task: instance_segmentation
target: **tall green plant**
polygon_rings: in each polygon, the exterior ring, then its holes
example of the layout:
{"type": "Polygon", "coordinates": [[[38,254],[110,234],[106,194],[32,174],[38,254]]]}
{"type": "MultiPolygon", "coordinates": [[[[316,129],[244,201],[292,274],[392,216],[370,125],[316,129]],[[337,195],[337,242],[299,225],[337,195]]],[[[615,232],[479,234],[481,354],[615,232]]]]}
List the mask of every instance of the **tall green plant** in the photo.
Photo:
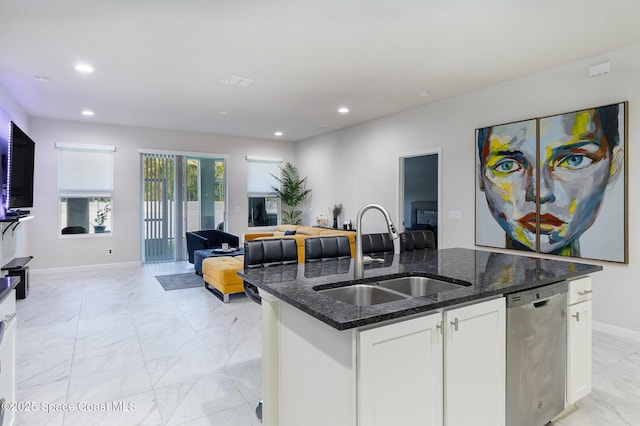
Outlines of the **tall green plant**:
{"type": "Polygon", "coordinates": [[[297,225],[301,224],[302,218],[301,219],[302,211],[298,210],[298,206],[302,204],[311,192],[311,189],[306,189],[306,178],[300,178],[297,168],[288,161],[284,166],[280,168],[281,172],[281,177],[273,176],[280,184],[280,188],[272,187],[277,197],[286,204],[286,210],[283,206],[283,223],[297,225]]]}

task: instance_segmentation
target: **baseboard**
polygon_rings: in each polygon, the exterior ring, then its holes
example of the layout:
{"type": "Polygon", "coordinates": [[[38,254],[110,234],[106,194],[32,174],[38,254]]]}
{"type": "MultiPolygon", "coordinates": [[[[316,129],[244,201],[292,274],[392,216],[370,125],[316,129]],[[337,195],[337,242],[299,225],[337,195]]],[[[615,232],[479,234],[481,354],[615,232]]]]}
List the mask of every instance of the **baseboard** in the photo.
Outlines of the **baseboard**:
{"type": "Polygon", "coordinates": [[[592,325],[593,330],[632,340],[640,342],[640,332],[600,322],[594,321],[593,320],[592,325]]]}
{"type": "Polygon", "coordinates": [[[132,267],[141,266],[143,262],[137,261],[131,262],[112,263],[106,264],[85,265],[71,266],[62,267],[42,268],[30,268],[30,273],[35,274],[39,274],[55,272],[69,272],[94,271],[97,269],[106,269],[126,267],[132,267]]]}

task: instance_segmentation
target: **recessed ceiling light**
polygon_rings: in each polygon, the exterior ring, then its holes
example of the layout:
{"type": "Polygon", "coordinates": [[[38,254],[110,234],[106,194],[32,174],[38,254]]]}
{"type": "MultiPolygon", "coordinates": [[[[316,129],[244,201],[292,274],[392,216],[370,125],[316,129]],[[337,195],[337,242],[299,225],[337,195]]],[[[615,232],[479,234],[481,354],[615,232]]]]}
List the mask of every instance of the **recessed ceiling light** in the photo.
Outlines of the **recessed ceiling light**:
{"type": "Polygon", "coordinates": [[[78,72],[85,73],[91,73],[94,71],[93,67],[88,64],[84,63],[80,63],[76,65],[75,64],[75,68],[78,72]]]}
{"type": "Polygon", "coordinates": [[[228,115],[228,112],[224,111],[220,111],[219,114],[220,115],[228,115]]]}
{"type": "Polygon", "coordinates": [[[339,113],[344,114],[349,113],[349,111],[350,111],[348,107],[342,106],[344,107],[340,107],[338,110],[339,113]]]}
{"type": "Polygon", "coordinates": [[[283,136],[283,132],[279,131],[277,131],[273,133],[275,134],[273,135],[278,136],[283,136]]]}
{"type": "Polygon", "coordinates": [[[82,113],[82,115],[87,116],[93,116],[94,114],[94,112],[90,110],[83,110],[82,113]]]}

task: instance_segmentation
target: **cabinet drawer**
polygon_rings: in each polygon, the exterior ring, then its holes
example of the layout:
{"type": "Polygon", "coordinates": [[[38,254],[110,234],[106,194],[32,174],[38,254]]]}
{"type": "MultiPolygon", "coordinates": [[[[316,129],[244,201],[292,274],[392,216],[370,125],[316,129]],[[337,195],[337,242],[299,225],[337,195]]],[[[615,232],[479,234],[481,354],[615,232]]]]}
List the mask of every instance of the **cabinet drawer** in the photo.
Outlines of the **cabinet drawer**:
{"type": "Polygon", "coordinates": [[[571,305],[580,302],[592,299],[592,288],[591,277],[584,277],[577,279],[569,281],[569,285],[568,304],[571,305]]]}
{"type": "Polygon", "coordinates": [[[6,297],[0,304],[0,320],[4,319],[5,317],[9,317],[16,313],[16,303],[15,290],[11,290],[11,291],[6,297]]]}

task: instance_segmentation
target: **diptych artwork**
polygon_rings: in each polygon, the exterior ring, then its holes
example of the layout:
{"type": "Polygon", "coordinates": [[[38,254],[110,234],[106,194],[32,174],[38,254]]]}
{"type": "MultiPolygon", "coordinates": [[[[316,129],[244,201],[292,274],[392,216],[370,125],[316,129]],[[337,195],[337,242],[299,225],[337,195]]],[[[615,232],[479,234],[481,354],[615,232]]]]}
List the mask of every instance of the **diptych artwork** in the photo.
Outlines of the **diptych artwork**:
{"type": "Polygon", "coordinates": [[[625,102],[557,115],[476,129],[476,245],[523,250],[556,255],[587,258],[628,263],[627,237],[626,160],[625,151],[628,104],[625,102]]]}

